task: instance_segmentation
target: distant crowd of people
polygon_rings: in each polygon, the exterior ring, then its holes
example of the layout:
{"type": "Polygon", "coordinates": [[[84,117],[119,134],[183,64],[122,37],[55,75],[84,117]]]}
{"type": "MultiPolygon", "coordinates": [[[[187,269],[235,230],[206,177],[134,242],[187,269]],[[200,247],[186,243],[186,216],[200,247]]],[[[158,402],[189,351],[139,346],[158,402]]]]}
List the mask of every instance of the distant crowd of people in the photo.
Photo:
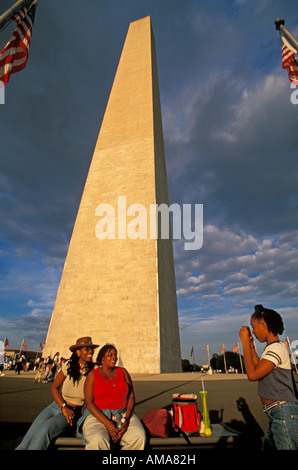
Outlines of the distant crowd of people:
{"type": "Polygon", "coordinates": [[[9,370],[15,370],[15,372],[19,375],[21,371],[23,371],[27,372],[32,366],[32,362],[30,362],[24,353],[21,353],[11,359],[8,359],[3,353],[3,358],[0,365],[1,375],[3,375],[4,376],[6,371],[9,370]]]}
{"type": "Polygon", "coordinates": [[[60,352],[57,352],[52,359],[50,355],[46,358],[38,358],[35,363],[36,376],[35,377],[34,382],[43,382],[41,383],[53,382],[56,376],[62,368],[62,364],[65,363],[66,359],[60,356],[60,352]]]}
{"type": "Polygon", "coordinates": [[[10,370],[14,370],[19,376],[21,371],[27,372],[32,369],[37,372],[34,381],[35,382],[41,382],[45,383],[54,381],[55,377],[60,370],[63,364],[66,360],[65,358],[61,357],[59,352],[57,352],[52,359],[50,355],[46,358],[37,357],[34,363],[28,359],[24,353],[19,354],[19,355],[12,359],[2,361],[0,369],[1,376],[5,376],[5,371],[10,370]]]}

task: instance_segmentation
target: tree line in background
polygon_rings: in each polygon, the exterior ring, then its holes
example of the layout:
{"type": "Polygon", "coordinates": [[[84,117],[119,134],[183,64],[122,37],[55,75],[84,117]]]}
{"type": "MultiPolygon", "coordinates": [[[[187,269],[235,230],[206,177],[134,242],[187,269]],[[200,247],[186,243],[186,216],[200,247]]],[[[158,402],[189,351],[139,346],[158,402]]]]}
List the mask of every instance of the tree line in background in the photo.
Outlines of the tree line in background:
{"type": "MultiPolygon", "coordinates": [[[[225,363],[226,361],[226,367],[227,371],[233,371],[233,372],[237,370],[238,373],[242,373],[242,368],[243,366],[243,371],[245,374],[245,369],[243,357],[241,354],[242,367],[241,367],[240,357],[238,353],[234,353],[230,351],[225,351],[225,361],[224,360],[224,354],[213,354],[210,360],[210,366],[213,371],[218,371],[225,372],[225,363]]],[[[182,359],[182,372],[202,371],[206,367],[199,365],[190,363],[189,359],[182,359]]]]}

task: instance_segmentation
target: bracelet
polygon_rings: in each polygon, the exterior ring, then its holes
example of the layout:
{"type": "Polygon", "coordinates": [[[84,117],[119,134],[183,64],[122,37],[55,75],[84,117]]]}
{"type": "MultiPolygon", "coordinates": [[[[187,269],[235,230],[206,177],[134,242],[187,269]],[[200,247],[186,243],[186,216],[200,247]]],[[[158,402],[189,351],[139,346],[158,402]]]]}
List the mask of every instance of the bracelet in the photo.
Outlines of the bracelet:
{"type": "Polygon", "coordinates": [[[62,410],[63,408],[67,406],[67,404],[68,403],[64,402],[60,409],[62,410]]]}

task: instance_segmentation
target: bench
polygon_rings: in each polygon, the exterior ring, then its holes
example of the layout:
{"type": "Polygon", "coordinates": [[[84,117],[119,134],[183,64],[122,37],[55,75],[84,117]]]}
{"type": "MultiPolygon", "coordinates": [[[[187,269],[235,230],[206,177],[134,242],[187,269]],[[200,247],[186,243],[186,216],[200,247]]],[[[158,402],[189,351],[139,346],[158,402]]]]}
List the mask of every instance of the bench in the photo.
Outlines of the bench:
{"type": "MultiPolygon", "coordinates": [[[[165,438],[155,437],[151,437],[150,440],[147,444],[149,450],[166,450],[173,449],[177,450],[188,449],[195,449],[193,448],[201,449],[224,448],[230,449],[234,448],[241,434],[234,430],[223,424],[215,424],[210,425],[212,432],[212,436],[206,436],[198,434],[188,435],[190,436],[181,435],[165,438]]],[[[79,435],[77,434],[71,436],[63,435],[57,438],[54,443],[54,450],[84,450],[85,446],[83,441],[79,435]]]]}

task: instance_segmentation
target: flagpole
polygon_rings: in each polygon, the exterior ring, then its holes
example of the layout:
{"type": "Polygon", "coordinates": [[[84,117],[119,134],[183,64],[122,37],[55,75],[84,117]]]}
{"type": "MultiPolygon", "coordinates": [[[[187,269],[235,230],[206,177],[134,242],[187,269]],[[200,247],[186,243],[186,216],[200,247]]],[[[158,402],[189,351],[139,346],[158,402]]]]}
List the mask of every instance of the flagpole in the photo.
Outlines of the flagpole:
{"type": "Polygon", "coordinates": [[[23,338],[21,345],[19,355],[21,356],[22,347],[23,347],[24,340],[23,338]]]}
{"type": "Polygon", "coordinates": [[[34,0],[18,0],[15,4],[4,13],[0,16],[0,30],[6,26],[13,18],[16,14],[21,8],[26,7],[29,9],[29,4],[31,8],[31,6],[34,2],[34,0]]]}
{"type": "Polygon", "coordinates": [[[239,342],[237,343],[239,350],[239,356],[241,368],[242,374],[244,373],[242,359],[241,355],[239,342]]]}
{"type": "Polygon", "coordinates": [[[224,344],[222,344],[222,348],[221,353],[222,351],[224,361],[225,373],[226,373],[227,368],[226,363],[225,352],[225,348],[224,344]]]}
{"type": "Polygon", "coordinates": [[[292,35],[284,26],[285,22],[283,19],[277,18],[275,22],[276,28],[278,30],[282,32],[291,44],[297,51],[298,49],[298,42],[292,35]]]}

